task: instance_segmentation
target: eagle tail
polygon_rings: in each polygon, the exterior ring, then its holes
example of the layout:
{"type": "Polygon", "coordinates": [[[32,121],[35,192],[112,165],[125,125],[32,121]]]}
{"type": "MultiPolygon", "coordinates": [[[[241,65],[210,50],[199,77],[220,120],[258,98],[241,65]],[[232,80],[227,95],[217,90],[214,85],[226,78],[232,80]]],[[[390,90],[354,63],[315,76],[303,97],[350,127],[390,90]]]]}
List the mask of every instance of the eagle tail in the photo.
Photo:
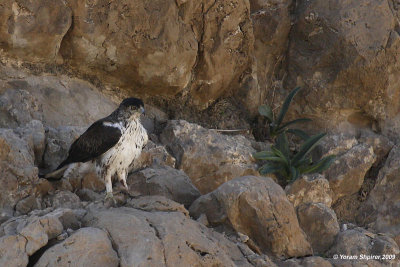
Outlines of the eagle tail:
{"type": "Polygon", "coordinates": [[[49,173],[45,174],[40,174],[39,177],[42,178],[52,181],[57,181],[61,179],[65,170],[67,169],[69,163],[68,159],[64,161],[63,161],[55,170],[49,173]]]}

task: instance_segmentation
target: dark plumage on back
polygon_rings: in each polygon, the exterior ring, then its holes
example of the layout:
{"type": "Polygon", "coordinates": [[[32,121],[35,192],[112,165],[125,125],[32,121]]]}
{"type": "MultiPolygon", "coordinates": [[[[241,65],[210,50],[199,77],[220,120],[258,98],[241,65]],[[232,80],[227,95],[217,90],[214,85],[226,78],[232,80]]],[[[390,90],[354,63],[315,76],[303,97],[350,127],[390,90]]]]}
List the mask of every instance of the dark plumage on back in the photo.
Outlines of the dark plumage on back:
{"type": "Polygon", "coordinates": [[[121,130],[115,127],[108,126],[104,126],[103,123],[108,121],[106,119],[102,119],[92,124],[78,139],[74,141],[70,148],[68,153],[68,157],[57,167],[57,170],[63,167],[68,164],[79,162],[86,162],[90,160],[99,156],[107,151],[116,144],[119,140],[122,134],[121,130]]]}

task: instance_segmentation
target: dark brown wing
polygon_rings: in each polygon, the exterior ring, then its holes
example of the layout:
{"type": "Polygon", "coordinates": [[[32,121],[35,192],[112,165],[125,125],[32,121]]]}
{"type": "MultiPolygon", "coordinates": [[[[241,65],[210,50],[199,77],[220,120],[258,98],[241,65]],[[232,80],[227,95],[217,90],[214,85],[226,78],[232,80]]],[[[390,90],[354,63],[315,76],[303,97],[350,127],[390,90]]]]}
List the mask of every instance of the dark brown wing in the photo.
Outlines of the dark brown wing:
{"type": "Polygon", "coordinates": [[[111,126],[104,126],[104,120],[99,120],[90,126],[78,139],[74,141],[69,150],[67,159],[60,164],[57,169],[59,169],[68,164],[78,162],[86,162],[99,156],[104,153],[117,144],[122,134],[121,130],[119,128],[111,126]]]}

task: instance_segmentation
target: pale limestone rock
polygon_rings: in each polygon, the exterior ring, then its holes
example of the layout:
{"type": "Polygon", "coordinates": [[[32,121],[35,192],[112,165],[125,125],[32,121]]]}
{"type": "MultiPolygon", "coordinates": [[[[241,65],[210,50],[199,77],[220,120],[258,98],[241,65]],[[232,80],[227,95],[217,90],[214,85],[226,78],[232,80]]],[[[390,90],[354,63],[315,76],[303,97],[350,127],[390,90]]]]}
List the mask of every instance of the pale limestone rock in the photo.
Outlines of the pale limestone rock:
{"type": "Polygon", "coordinates": [[[297,214],[300,226],[305,232],[308,236],[314,253],[318,254],[322,254],[330,248],[335,240],[336,236],[339,232],[339,226],[335,212],[330,208],[321,203],[310,203],[300,205],[297,210],[297,214]]]}
{"type": "Polygon", "coordinates": [[[193,201],[199,197],[200,193],[192,183],[189,177],[182,171],[166,166],[153,165],[153,166],[131,174],[128,178],[128,188],[143,195],[160,195],[185,205],[187,208],[191,205],[193,201]]]}
{"type": "Polygon", "coordinates": [[[326,180],[324,175],[320,174],[310,174],[308,175],[304,175],[297,179],[292,183],[285,187],[285,191],[287,195],[288,200],[292,203],[295,208],[301,204],[314,203],[322,203],[329,207],[331,206],[332,202],[332,197],[333,193],[330,188],[328,180],[326,180]]]}
{"type": "Polygon", "coordinates": [[[40,258],[34,267],[57,266],[74,266],[78,267],[81,266],[116,267],[119,265],[119,261],[117,253],[113,249],[111,242],[107,235],[107,232],[96,228],[87,227],[78,230],[62,242],[49,248],[40,258]]]}
{"type": "Polygon", "coordinates": [[[222,185],[216,190],[197,199],[190,208],[190,214],[196,218],[205,213],[209,222],[212,226],[223,225],[229,227],[233,227],[235,231],[245,234],[257,244],[264,253],[270,253],[275,256],[282,258],[289,257],[304,256],[312,253],[312,249],[298,223],[295,211],[292,205],[287,199],[285,194],[281,187],[274,182],[271,178],[265,177],[246,176],[234,179],[222,185]]]}
{"type": "Polygon", "coordinates": [[[222,135],[214,130],[209,130],[197,125],[180,120],[178,121],[169,121],[161,136],[161,140],[166,147],[170,150],[177,161],[177,167],[182,170],[189,176],[193,183],[199,190],[202,194],[210,192],[222,184],[236,177],[250,174],[257,175],[256,166],[252,154],[256,152],[251,146],[251,142],[241,135],[233,136],[222,135]]]}

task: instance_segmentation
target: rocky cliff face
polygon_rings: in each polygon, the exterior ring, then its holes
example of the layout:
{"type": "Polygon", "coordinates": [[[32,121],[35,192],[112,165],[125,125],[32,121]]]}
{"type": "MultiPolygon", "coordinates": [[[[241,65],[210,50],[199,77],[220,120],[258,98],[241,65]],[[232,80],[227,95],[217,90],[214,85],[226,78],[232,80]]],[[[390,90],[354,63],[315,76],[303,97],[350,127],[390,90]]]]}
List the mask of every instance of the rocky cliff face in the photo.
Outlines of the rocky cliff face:
{"type": "Polygon", "coordinates": [[[12,58],[14,63],[36,72],[56,72],[82,78],[95,83],[111,96],[136,94],[168,110],[170,114],[211,125],[234,127],[246,125],[240,118],[254,118],[258,105],[267,102],[278,108],[286,92],[298,84],[305,89],[296,101],[296,107],[291,112],[293,116],[306,115],[315,119],[315,125],[348,131],[362,127],[381,131],[392,138],[397,138],[398,131],[398,50],[398,5],[395,1],[349,0],[328,2],[320,0],[306,1],[279,0],[193,1],[125,1],[121,2],[60,0],[26,1],[8,0],[1,4],[0,45],[3,64],[12,58]],[[221,117],[235,122],[221,123],[221,117]],[[197,113],[207,108],[209,112],[197,113]],[[238,114],[233,117],[225,112],[238,114]],[[188,108],[179,108],[184,103],[188,108]]]}
{"type": "Polygon", "coordinates": [[[334,266],[398,266],[400,255],[399,145],[399,78],[398,60],[399,42],[398,5],[397,1],[347,0],[334,1],[252,0],[150,1],[6,0],[0,3],[0,266],[334,266]],[[38,172],[52,170],[64,159],[71,143],[94,121],[109,114],[123,96],[140,96],[145,100],[147,114],[141,119],[151,138],[140,158],[131,165],[127,191],[114,182],[116,205],[104,201],[104,184],[96,176],[90,163],[72,165],[57,183],[38,178],[38,172]],[[338,155],[330,169],[319,175],[305,175],[283,188],[273,177],[262,177],[257,173],[258,163],[250,156],[256,151],[269,149],[269,142],[258,142],[248,129],[262,125],[254,124],[258,105],[268,103],[277,110],[288,91],[296,85],[304,86],[288,113],[290,118],[309,117],[315,120],[307,126],[312,131],[327,129],[329,133],[315,152],[317,156],[338,155]],[[388,255],[388,259],[350,260],[339,256],[388,255]],[[244,130],[231,134],[217,129],[234,128],[244,130]]]}

